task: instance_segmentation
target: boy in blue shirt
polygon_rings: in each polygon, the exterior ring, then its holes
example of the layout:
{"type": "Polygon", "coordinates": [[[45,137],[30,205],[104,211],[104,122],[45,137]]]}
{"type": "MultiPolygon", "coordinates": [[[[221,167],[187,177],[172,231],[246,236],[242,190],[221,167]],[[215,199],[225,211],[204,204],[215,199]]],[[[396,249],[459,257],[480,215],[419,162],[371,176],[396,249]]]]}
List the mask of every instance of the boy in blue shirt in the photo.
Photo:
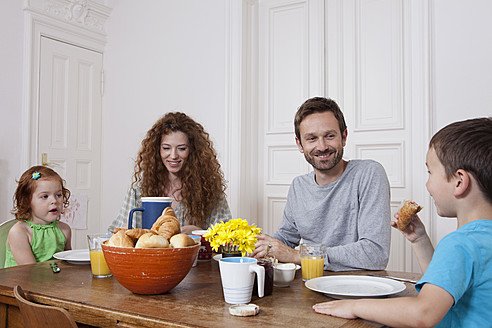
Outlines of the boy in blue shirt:
{"type": "MultiPolygon", "coordinates": [[[[492,195],[492,118],[481,118],[452,123],[435,134],[430,142],[426,160],[429,176],[426,186],[435,203],[438,214],[443,217],[457,217],[457,230],[444,237],[439,243],[435,251],[420,219],[414,216],[410,225],[402,233],[410,241],[424,275],[415,287],[419,292],[418,297],[410,297],[370,300],[365,299],[336,301],[322,303],[312,306],[316,312],[345,318],[362,318],[394,327],[488,327],[492,326],[492,303],[490,299],[492,292],[492,195]]],[[[392,222],[392,226],[396,228],[396,222],[392,222]]]]}

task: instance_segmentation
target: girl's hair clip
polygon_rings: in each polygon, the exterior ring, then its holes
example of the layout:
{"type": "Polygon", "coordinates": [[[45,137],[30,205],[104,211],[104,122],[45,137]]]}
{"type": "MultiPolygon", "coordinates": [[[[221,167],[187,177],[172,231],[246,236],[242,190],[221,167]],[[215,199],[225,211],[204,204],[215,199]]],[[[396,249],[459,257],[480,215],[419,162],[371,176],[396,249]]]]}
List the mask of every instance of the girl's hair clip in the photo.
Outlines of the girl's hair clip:
{"type": "Polygon", "coordinates": [[[32,175],[32,179],[37,180],[39,178],[40,178],[41,175],[40,172],[34,172],[32,175]]]}

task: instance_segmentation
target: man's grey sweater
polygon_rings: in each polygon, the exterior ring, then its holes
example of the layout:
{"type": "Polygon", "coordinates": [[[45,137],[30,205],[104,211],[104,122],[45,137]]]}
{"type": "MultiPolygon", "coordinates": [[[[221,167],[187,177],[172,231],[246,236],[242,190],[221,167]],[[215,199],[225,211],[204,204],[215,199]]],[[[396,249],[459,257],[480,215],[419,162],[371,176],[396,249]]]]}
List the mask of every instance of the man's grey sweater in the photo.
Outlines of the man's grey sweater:
{"type": "Polygon", "coordinates": [[[271,235],[291,247],[296,247],[301,239],[306,243],[321,243],[327,245],[327,253],[325,257],[325,270],[339,271],[359,269],[364,270],[380,270],[385,269],[389,258],[390,240],[390,186],[384,168],[374,160],[350,160],[342,176],[332,183],[325,186],[316,185],[314,172],[296,177],[293,181],[289,191],[283,219],[277,232],[271,235]]]}

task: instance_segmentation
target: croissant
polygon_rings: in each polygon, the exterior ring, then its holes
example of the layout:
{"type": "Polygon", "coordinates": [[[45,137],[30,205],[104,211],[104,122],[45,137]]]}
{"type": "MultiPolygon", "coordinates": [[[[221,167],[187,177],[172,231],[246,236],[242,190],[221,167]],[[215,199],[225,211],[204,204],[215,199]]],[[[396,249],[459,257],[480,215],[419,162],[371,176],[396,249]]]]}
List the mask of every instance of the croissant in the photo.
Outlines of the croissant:
{"type": "Polygon", "coordinates": [[[154,234],[154,232],[150,232],[142,235],[138,240],[135,246],[135,248],[169,248],[169,243],[167,239],[160,235],[154,234]]]}
{"type": "Polygon", "coordinates": [[[168,240],[174,235],[180,232],[180,224],[175,215],[174,210],[170,207],[168,207],[163,210],[162,214],[156,221],[152,226],[151,230],[164,237],[168,240]]]}
{"type": "Polygon", "coordinates": [[[123,230],[125,231],[129,229],[123,228],[115,228],[114,227],[113,232],[115,235],[118,231],[123,230]]]}
{"type": "Polygon", "coordinates": [[[157,234],[155,232],[150,230],[151,229],[144,229],[136,228],[134,229],[127,230],[126,229],[125,234],[131,238],[135,241],[136,241],[142,236],[147,233],[157,234]]]}
{"type": "Polygon", "coordinates": [[[167,207],[163,210],[162,215],[167,215],[172,216],[176,218],[176,215],[172,207],[167,207]]]}
{"type": "Polygon", "coordinates": [[[129,236],[127,236],[124,229],[118,231],[108,240],[107,245],[111,246],[128,247],[134,247],[135,243],[129,236]]]}
{"type": "Polygon", "coordinates": [[[409,200],[407,200],[402,207],[399,212],[399,217],[397,223],[398,229],[402,231],[406,229],[410,223],[411,222],[411,218],[419,212],[422,208],[421,206],[414,202],[409,200]]]}

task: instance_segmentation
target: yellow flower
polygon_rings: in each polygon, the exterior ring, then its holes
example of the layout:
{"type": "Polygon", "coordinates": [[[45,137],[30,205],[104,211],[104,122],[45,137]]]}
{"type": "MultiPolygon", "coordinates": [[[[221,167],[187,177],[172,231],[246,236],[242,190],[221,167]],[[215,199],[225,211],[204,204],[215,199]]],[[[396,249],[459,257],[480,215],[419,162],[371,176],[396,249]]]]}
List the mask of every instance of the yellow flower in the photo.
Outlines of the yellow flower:
{"type": "Polygon", "coordinates": [[[239,218],[237,219],[232,219],[226,222],[222,221],[221,222],[211,226],[203,236],[206,240],[210,242],[212,249],[217,252],[221,246],[224,251],[241,251],[243,257],[248,253],[252,253],[255,249],[255,244],[257,241],[257,235],[261,232],[261,228],[256,227],[256,225],[251,225],[244,219],[239,218]]]}

